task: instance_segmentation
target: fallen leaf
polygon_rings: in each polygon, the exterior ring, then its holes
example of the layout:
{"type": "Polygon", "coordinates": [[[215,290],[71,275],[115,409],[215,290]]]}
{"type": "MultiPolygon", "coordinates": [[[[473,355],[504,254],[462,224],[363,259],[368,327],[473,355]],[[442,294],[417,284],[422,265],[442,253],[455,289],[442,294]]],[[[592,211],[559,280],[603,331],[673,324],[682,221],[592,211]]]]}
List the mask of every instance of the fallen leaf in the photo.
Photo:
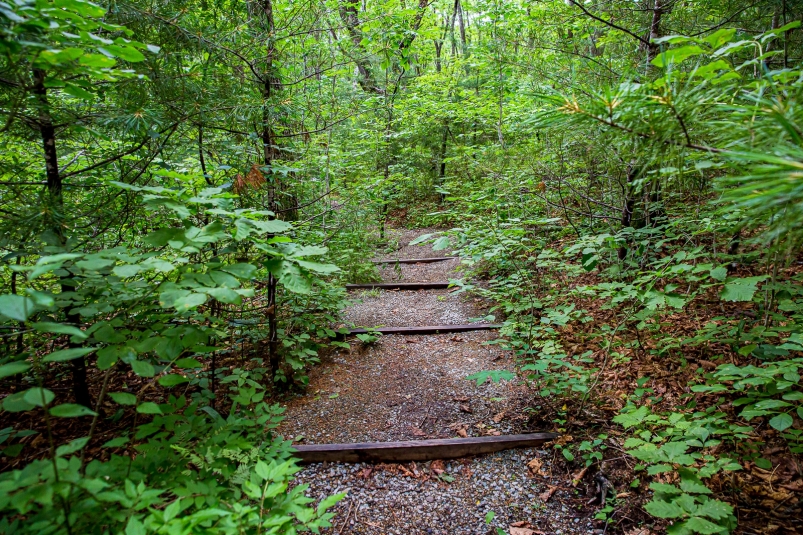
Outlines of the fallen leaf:
{"type": "Polygon", "coordinates": [[[537,458],[532,459],[527,465],[532,475],[538,475],[544,477],[547,475],[543,470],[543,464],[541,460],[537,458]]]}
{"type": "Polygon", "coordinates": [[[623,492],[616,495],[617,500],[618,499],[622,499],[630,496],[632,494],[628,492],[623,492]]]}
{"type": "Polygon", "coordinates": [[[458,428],[456,431],[456,432],[459,436],[463,438],[467,438],[467,432],[465,428],[458,428]]]}
{"type": "Polygon", "coordinates": [[[434,460],[430,465],[430,470],[437,475],[439,475],[445,472],[445,465],[443,461],[441,460],[434,460]]]}
{"type": "Polygon", "coordinates": [[[572,475],[572,481],[571,483],[573,487],[576,487],[578,483],[582,480],[586,473],[588,469],[588,467],[586,466],[577,472],[573,474],[572,475]]]}
{"type": "Polygon", "coordinates": [[[413,426],[411,426],[411,430],[414,436],[425,436],[427,435],[424,431],[417,427],[413,426]]]}
{"type": "Polygon", "coordinates": [[[363,479],[368,479],[373,471],[373,468],[369,467],[365,467],[367,468],[364,468],[358,472],[357,477],[359,477],[363,479]]]}
{"type": "Polygon", "coordinates": [[[560,435],[554,442],[555,445],[563,446],[573,441],[573,436],[569,435],[560,435]]]}
{"type": "Polygon", "coordinates": [[[467,413],[472,414],[473,412],[468,404],[461,404],[460,406],[460,410],[467,413]]]}
{"type": "Polygon", "coordinates": [[[492,430],[488,432],[489,437],[490,436],[501,436],[501,432],[497,430],[492,430]]]}
{"type": "Polygon", "coordinates": [[[454,397],[453,400],[459,402],[465,402],[469,400],[469,398],[467,397],[454,397]]]}
{"type": "Polygon", "coordinates": [[[636,527],[626,532],[625,531],[625,535],[651,535],[651,531],[645,528],[636,527]]]}
{"type": "Polygon", "coordinates": [[[553,486],[549,485],[547,486],[547,490],[540,494],[539,498],[542,503],[546,503],[552,496],[558,488],[557,486],[553,486]]]}
{"type": "Polygon", "coordinates": [[[510,527],[510,535],[534,535],[537,533],[541,533],[528,528],[518,527],[510,527]]]}
{"type": "Polygon", "coordinates": [[[506,414],[506,413],[504,410],[493,417],[493,421],[497,423],[501,422],[504,418],[506,414]]]}

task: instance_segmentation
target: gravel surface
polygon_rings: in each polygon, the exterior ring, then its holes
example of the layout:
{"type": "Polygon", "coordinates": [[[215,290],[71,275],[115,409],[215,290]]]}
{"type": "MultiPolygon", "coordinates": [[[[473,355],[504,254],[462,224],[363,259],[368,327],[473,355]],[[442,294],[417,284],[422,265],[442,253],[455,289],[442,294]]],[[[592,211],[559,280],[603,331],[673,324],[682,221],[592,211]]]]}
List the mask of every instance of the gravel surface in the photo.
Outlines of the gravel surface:
{"type": "Polygon", "coordinates": [[[356,302],[345,311],[343,318],[347,325],[374,327],[385,326],[453,325],[469,323],[470,319],[482,317],[486,314],[479,306],[479,300],[473,300],[465,295],[446,290],[392,291],[351,291],[352,298],[358,298],[356,302]]]}
{"type": "Polygon", "coordinates": [[[433,282],[448,281],[452,279],[458,279],[462,277],[460,270],[460,262],[458,258],[450,260],[430,263],[406,264],[382,264],[378,266],[383,280],[390,282],[433,282]]]}
{"type": "MultiPolygon", "coordinates": [[[[306,393],[285,401],[286,417],[277,432],[301,444],[375,442],[523,433],[545,429],[528,429],[524,403],[527,388],[511,381],[477,383],[464,378],[481,370],[514,369],[513,355],[493,345],[482,345],[498,337],[494,331],[477,331],[464,333],[417,336],[384,336],[369,347],[354,339],[349,350],[341,350],[328,356],[310,372],[310,380],[306,393]]],[[[381,465],[316,463],[304,467],[293,484],[309,484],[306,494],[317,500],[338,492],[348,493],[336,507],[334,527],[324,531],[328,534],[415,535],[497,535],[484,521],[489,511],[495,514],[491,526],[506,530],[515,521],[534,531],[519,534],[549,533],[558,535],[595,532],[583,506],[587,498],[577,497],[565,474],[553,474],[550,461],[554,450],[523,449],[445,462],[381,465]],[[531,473],[527,464],[535,459],[541,465],[538,473],[531,473]]],[[[481,302],[443,290],[435,291],[367,293],[346,311],[344,321],[363,326],[403,326],[469,323],[469,319],[482,314],[481,302]]],[[[458,266],[458,262],[411,265],[407,280],[445,280],[446,273],[458,266]]],[[[403,258],[445,255],[443,251],[432,252],[431,247],[404,247],[396,254],[403,258]]],[[[403,244],[428,231],[393,230],[391,235],[403,244]]]]}
{"type": "Polygon", "coordinates": [[[432,243],[425,243],[412,246],[408,243],[425,234],[435,234],[444,229],[388,229],[387,234],[389,247],[396,245],[395,250],[389,251],[379,251],[375,259],[378,260],[389,260],[401,258],[407,259],[418,258],[427,258],[448,256],[451,254],[450,249],[435,251],[432,248],[432,243]]]}

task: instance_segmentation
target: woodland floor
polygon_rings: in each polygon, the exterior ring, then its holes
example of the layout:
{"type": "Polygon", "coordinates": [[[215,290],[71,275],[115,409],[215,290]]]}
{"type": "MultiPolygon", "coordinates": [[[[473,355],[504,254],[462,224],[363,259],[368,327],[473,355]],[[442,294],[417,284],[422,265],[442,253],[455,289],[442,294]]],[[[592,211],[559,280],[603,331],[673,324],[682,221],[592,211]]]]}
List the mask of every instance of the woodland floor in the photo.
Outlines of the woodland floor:
{"type": "MultiPolygon", "coordinates": [[[[354,341],[351,349],[333,353],[311,372],[307,393],[286,402],[286,417],[278,432],[303,444],[407,440],[524,433],[549,430],[529,428],[525,389],[512,381],[478,385],[464,377],[485,369],[514,369],[513,355],[485,342],[495,339],[495,331],[479,331],[466,333],[418,336],[385,336],[369,347],[354,341]]],[[[349,493],[335,508],[334,526],[326,533],[482,535],[495,532],[495,526],[519,535],[548,534],[603,533],[592,520],[594,511],[586,505],[588,498],[577,494],[565,472],[552,474],[554,451],[546,445],[543,449],[523,449],[451,461],[399,465],[311,464],[298,473],[297,484],[309,483],[308,495],[317,500],[335,493],[349,493]],[[484,520],[490,511],[495,515],[490,528],[484,520]]],[[[393,326],[467,323],[485,313],[481,301],[445,290],[421,291],[354,292],[355,303],[343,315],[348,326],[393,326]]],[[[437,263],[387,266],[382,271],[384,281],[436,281],[457,278],[458,260],[437,263]]],[[[417,258],[443,255],[442,251],[435,253],[428,246],[404,246],[387,258],[417,258]]],[[[400,244],[406,244],[427,230],[391,232],[400,244]]]]}

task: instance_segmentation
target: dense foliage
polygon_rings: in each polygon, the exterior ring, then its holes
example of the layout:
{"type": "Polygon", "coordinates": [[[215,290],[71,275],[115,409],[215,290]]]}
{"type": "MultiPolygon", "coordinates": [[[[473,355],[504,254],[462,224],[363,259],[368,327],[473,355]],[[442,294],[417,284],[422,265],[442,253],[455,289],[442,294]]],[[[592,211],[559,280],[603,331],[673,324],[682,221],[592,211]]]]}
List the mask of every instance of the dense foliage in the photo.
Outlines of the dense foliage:
{"type": "MultiPolygon", "coordinates": [[[[209,0],[90,2],[83,0],[0,0],[0,379],[2,390],[0,532],[70,533],[319,532],[338,496],[311,508],[301,486],[286,491],[296,470],[289,444],[270,433],[281,415],[272,401],[279,391],[305,386],[305,372],[336,339],[337,314],[347,303],[341,284],[375,279],[368,257],[384,239],[387,222],[444,228],[431,238],[436,248],[455,247],[480,283],[457,284],[494,302],[496,318],[505,322],[499,343],[517,352],[519,378],[531,386],[533,418],[575,437],[556,446],[570,467],[590,467],[646,496],[642,503],[610,497],[597,514],[615,530],[638,518],[677,533],[728,533],[743,519],[799,530],[799,489],[776,496],[742,491],[769,472],[800,481],[803,446],[803,294],[799,264],[803,232],[803,38],[800,3],[781,0],[522,1],[472,0],[365,1],[209,0]]],[[[490,369],[478,380],[507,376],[490,369]]]]}

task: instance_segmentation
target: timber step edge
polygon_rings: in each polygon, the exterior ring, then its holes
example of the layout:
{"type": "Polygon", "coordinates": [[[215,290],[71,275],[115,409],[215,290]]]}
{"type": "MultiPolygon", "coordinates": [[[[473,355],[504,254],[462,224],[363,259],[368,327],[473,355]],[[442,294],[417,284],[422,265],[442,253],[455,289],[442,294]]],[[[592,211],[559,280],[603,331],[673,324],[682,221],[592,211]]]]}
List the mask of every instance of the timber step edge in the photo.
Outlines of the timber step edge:
{"type": "Polygon", "coordinates": [[[449,256],[445,257],[437,257],[425,258],[405,259],[381,260],[375,260],[371,263],[378,264],[397,264],[395,263],[404,264],[431,263],[451,260],[453,259],[460,258],[455,256],[449,256]]]}
{"type": "Polygon", "coordinates": [[[297,450],[294,456],[300,459],[301,463],[330,462],[346,462],[350,463],[361,462],[393,462],[426,461],[441,459],[453,459],[497,452],[509,449],[535,447],[551,441],[561,435],[557,433],[543,432],[529,434],[405,441],[399,442],[299,445],[292,446],[297,450]]]}
{"type": "Polygon", "coordinates": [[[502,328],[501,324],[476,323],[474,324],[437,325],[427,326],[397,327],[380,327],[373,329],[358,328],[350,330],[347,335],[352,336],[358,334],[363,334],[371,332],[378,332],[384,335],[390,335],[394,334],[405,335],[415,335],[438,334],[476,331],[481,330],[492,330],[502,328]]]}
{"type": "Polygon", "coordinates": [[[393,289],[404,290],[442,289],[449,288],[450,282],[411,282],[409,283],[377,283],[355,284],[349,284],[345,285],[346,290],[365,289],[385,289],[389,290],[393,289]]]}

